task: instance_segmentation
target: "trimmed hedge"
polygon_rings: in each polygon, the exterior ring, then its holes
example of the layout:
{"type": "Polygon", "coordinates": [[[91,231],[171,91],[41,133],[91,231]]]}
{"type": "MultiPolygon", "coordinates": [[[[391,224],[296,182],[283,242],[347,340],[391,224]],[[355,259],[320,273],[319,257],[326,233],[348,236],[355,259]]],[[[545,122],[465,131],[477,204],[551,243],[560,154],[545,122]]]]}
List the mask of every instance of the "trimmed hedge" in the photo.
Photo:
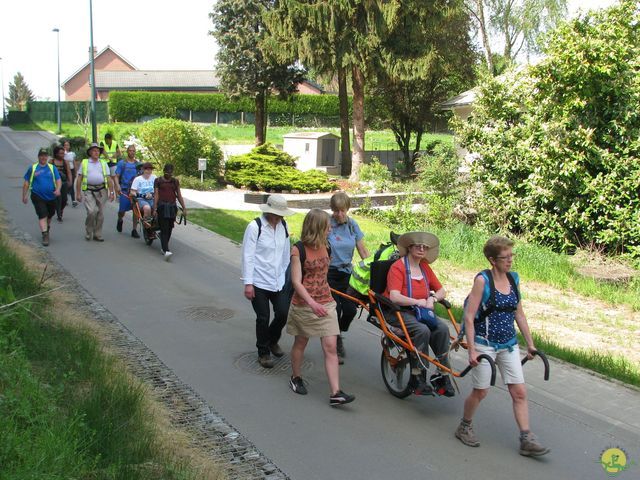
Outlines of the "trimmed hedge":
{"type": "MultiPolygon", "coordinates": [[[[110,93],[109,102],[109,114],[114,121],[127,122],[134,122],[143,117],[158,116],[173,118],[180,118],[180,111],[207,112],[223,112],[227,113],[244,112],[255,112],[255,100],[250,97],[231,98],[223,94],[202,94],[155,92],[136,92],[116,91],[110,93]]],[[[273,114],[280,114],[308,116],[312,115],[334,117],[339,116],[339,110],[338,97],[334,95],[305,95],[297,94],[291,96],[286,100],[282,100],[276,97],[271,97],[268,102],[268,113],[273,114]]]]}

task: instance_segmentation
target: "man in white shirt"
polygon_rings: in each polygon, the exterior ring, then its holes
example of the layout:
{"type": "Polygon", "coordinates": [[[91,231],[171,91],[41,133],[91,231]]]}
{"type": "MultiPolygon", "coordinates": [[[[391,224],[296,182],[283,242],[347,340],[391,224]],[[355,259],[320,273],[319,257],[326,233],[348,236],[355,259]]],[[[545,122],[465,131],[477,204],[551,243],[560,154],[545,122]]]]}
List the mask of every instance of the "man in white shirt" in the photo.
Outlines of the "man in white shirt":
{"type": "Polygon", "coordinates": [[[288,292],[285,288],[286,272],[290,259],[290,244],[286,223],[283,218],[296,213],[287,208],[286,199],[281,195],[270,195],[266,203],[259,206],[264,214],[249,223],[245,231],[242,247],[242,277],[245,297],[251,301],[256,315],[256,345],[261,366],[270,369],[274,365],[270,354],[280,358],[284,353],[278,344],[283,327],[286,323],[290,300],[288,292]],[[274,318],[270,324],[270,302],[273,306],[274,318]]]}

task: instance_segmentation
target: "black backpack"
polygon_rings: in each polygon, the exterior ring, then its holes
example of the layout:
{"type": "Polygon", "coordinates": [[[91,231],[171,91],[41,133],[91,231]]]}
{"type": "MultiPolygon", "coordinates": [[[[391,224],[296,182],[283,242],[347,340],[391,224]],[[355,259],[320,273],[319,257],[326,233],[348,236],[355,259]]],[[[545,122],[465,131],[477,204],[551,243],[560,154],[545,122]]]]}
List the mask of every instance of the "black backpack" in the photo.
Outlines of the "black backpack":
{"type": "MultiPolygon", "coordinates": [[[[306,252],[305,247],[302,241],[298,241],[293,245],[298,248],[300,261],[301,265],[302,274],[302,278],[304,278],[304,266],[306,258],[306,252]]],[[[331,247],[329,243],[326,245],[328,256],[331,257],[331,247]]]]}
{"type": "MultiPolygon", "coordinates": [[[[256,241],[260,237],[262,228],[262,224],[261,217],[256,217],[254,220],[258,226],[258,233],[256,241]]],[[[281,219],[282,223],[285,230],[286,238],[289,238],[289,234],[287,224],[284,218],[281,219]]]]}

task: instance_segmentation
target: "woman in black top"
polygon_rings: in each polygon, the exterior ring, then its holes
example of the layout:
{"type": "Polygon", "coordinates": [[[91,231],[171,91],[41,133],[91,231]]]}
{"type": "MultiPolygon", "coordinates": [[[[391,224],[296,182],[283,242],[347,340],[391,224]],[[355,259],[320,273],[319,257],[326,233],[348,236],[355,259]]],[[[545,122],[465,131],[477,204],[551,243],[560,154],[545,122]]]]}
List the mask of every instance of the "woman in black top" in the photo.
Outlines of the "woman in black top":
{"type": "Polygon", "coordinates": [[[56,146],[53,150],[52,164],[56,167],[60,175],[62,185],[60,193],[56,200],[56,206],[57,222],[63,222],[63,211],[67,204],[68,184],[69,181],[72,177],[70,169],[68,164],[65,160],[65,149],[61,146],[56,146]]]}
{"type": "Polygon", "coordinates": [[[169,250],[169,242],[177,214],[176,200],[178,200],[183,210],[183,214],[186,219],[187,212],[184,201],[182,197],[178,179],[173,177],[174,166],[170,164],[166,164],[163,169],[164,175],[155,179],[154,185],[154,208],[153,213],[157,218],[160,229],[160,238],[162,251],[167,262],[173,253],[169,250]]]}

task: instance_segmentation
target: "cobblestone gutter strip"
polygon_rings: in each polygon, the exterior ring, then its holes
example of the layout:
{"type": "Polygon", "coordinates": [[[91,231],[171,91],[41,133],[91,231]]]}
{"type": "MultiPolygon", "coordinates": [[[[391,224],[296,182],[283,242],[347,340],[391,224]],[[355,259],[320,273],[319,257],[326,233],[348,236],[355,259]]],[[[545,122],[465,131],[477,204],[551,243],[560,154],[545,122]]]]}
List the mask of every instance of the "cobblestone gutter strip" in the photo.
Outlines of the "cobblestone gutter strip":
{"type": "Polygon", "coordinates": [[[131,373],[150,388],[156,398],[163,403],[170,413],[172,426],[187,432],[191,440],[191,446],[205,453],[219,465],[229,479],[236,480],[286,480],[290,479],[273,462],[266,457],[247,439],[230,424],[192,388],[184,383],[141,341],[136,337],[110,312],[100,304],[57,262],[41,247],[35,246],[29,234],[11,230],[7,233],[14,239],[29,246],[40,250],[48,265],[47,274],[54,274],[58,282],[69,286],[69,291],[77,292],[75,307],[82,311],[87,312],[87,316],[100,324],[107,336],[109,346],[128,367],[131,373]]]}

